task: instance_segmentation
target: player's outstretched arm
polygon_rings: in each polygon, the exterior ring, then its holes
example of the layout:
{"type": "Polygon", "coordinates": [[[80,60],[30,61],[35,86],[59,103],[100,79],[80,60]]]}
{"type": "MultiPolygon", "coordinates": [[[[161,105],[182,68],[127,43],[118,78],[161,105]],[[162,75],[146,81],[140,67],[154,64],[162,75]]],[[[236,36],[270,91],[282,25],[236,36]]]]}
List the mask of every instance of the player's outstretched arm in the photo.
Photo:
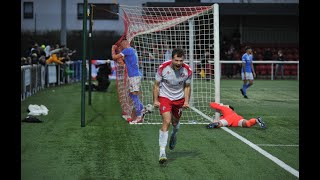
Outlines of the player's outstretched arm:
{"type": "Polygon", "coordinates": [[[223,106],[218,103],[214,102],[211,102],[210,105],[211,108],[218,110],[222,110],[223,108],[223,106]]]}
{"type": "Polygon", "coordinates": [[[216,110],[218,110],[222,112],[222,114],[228,114],[228,112],[233,111],[231,109],[225,106],[215,102],[211,102],[210,105],[210,107],[216,110]]]}

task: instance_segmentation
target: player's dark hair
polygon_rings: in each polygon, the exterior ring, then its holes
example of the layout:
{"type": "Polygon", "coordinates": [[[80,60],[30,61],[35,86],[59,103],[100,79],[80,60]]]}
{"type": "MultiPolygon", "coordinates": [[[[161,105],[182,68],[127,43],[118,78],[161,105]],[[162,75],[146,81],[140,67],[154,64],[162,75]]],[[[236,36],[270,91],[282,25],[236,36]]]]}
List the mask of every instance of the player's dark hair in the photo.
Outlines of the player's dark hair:
{"type": "Polygon", "coordinates": [[[177,56],[178,57],[184,57],[185,55],[184,51],[182,50],[184,49],[177,48],[173,50],[172,53],[172,57],[173,59],[176,54],[177,56]]]}
{"type": "Polygon", "coordinates": [[[250,49],[253,49],[249,46],[246,46],[245,48],[245,52],[246,51],[250,49]]]}
{"type": "Polygon", "coordinates": [[[229,108],[233,110],[234,112],[234,108],[233,107],[229,105],[229,108]]]}

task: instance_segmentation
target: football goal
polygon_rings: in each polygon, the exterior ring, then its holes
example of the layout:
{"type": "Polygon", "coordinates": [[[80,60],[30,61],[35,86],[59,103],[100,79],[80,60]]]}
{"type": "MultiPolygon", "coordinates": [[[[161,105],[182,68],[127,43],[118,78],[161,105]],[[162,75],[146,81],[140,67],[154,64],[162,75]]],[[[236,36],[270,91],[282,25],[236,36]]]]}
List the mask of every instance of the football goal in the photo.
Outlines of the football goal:
{"type": "MultiPolygon", "coordinates": [[[[119,6],[122,11],[121,17],[124,22],[125,31],[121,39],[126,38],[137,51],[140,63],[140,69],[143,75],[141,98],[144,105],[153,104],[153,98],[152,91],[155,78],[155,74],[160,64],[171,59],[171,53],[174,48],[181,48],[185,50],[185,62],[193,69],[193,76],[191,84],[191,90],[190,108],[184,110],[181,119],[181,124],[206,124],[219,114],[209,107],[209,102],[220,102],[220,78],[219,19],[219,8],[217,3],[211,6],[174,7],[147,7],[119,6]]],[[[117,85],[121,106],[126,114],[131,114],[133,106],[128,94],[126,86],[128,86],[125,69],[122,65],[117,67],[117,85]]],[[[144,124],[157,124],[163,122],[157,108],[151,113],[146,114],[144,124]]]]}

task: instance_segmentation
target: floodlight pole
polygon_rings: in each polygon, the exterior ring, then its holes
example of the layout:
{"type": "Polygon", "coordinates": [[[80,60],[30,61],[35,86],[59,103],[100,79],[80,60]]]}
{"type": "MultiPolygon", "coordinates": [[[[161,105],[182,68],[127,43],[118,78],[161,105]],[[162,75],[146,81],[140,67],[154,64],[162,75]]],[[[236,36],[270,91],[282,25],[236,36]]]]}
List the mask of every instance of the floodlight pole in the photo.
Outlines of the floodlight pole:
{"type": "Polygon", "coordinates": [[[92,71],[92,67],[91,69],[92,64],[91,60],[92,56],[92,28],[93,22],[92,24],[93,18],[93,7],[91,3],[90,5],[90,9],[88,9],[88,16],[90,17],[89,21],[89,25],[88,42],[88,46],[89,44],[88,51],[88,57],[89,75],[88,79],[89,83],[88,94],[88,105],[90,105],[92,104],[91,97],[92,76],[91,77],[92,71]]]}
{"type": "Polygon", "coordinates": [[[61,45],[65,45],[66,48],[67,46],[67,35],[66,18],[67,17],[66,10],[67,12],[66,7],[66,0],[61,0],[61,28],[60,39],[60,43],[61,45]]]}
{"type": "Polygon", "coordinates": [[[86,72],[86,54],[87,46],[86,48],[87,42],[87,9],[88,1],[86,0],[84,0],[83,11],[83,48],[82,69],[82,76],[81,81],[82,79],[81,96],[81,127],[85,127],[85,90],[86,72]]]}

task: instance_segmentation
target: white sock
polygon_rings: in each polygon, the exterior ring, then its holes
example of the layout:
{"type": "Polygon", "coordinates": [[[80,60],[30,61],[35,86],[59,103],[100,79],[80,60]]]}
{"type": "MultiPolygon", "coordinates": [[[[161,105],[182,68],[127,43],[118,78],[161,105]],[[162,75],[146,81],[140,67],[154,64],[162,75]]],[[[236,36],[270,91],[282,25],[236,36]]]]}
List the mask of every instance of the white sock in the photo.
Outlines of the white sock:
{"type": "Polygon", "coordinates": [[[165,153],[165,148],[167,144],[168,135],[168,131],[162,132],[164,131],[159,130],[159,139],[160,153],[165,153]]]}

